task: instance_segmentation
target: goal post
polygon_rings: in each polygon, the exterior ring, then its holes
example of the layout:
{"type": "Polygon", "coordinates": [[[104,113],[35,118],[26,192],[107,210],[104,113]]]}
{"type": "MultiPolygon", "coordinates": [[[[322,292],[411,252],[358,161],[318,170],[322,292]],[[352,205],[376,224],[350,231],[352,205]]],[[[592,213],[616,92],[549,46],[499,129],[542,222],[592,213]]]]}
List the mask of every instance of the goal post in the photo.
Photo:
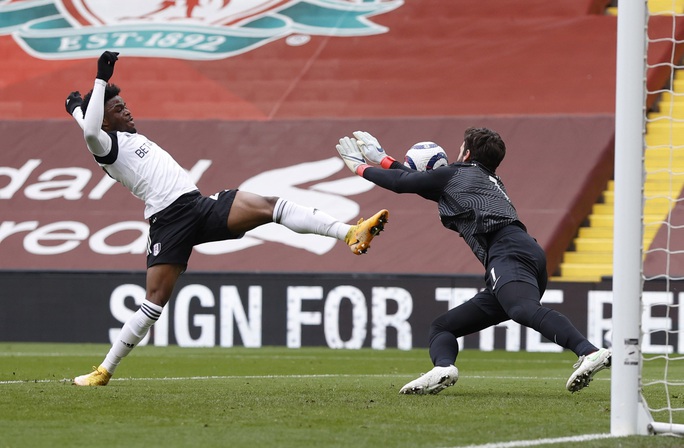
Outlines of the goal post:
{"type": "Polygon", "coordinates": [[[639,431],[640,388],[639,383],[641,357],[640,348],[640,333],[642,277],[642,202],[644,134],[644,118],[646,70],[646,40],[647,7],[646,0],[620,2],[617,23],[616,98],[615,129],[615,176],[614,218],[612,347],[611,386],[611,434],[616,435],[632,435],[646,432],[639,431]]]}
{"type": "Polygon", "coordinates": [[[682,378],[669,378],[670,365],[684,362],[684,338],[679,337],[683,322],[679,291],[684,275],[670,272],[670,261],[683,252],[669,236],[674,232],[684,232],[684,226],[673,224],[673,210],[681,200],[684,169],[672,162],[684,151],[684,109],[678,108],[675,101],[684,103],[684,91],[675,92],[675,72],[682,68],[678,48],[684,46],[684,34],[682,19],[683,13],[674,11],[677,1],[667,2],[671,9],[672,36],[649,41],[649,5],[647,0],[620,1],[617,22],[616,97],[615,126],[615,170],[612,329],[611,406],[611,434],[615,436],[658,434],[684,435],[684,408],[670,398],[679,396],[684,386],[682,378]],[[647,83],[649,68],[648,57],[649,44],[665,42],[671,47],[671,60],[659,63],[671,73],[668,84],[650,92],[647,83]],[[662,329],[644,328],[643,316],[650,316],[656,306],[666,309],[662,329]],[[667,241],[662,247],[648,246],[643,235],[653,233],[654,227],[667,229],[667,241]],[[667,114],[650,119],[646,99],[655,93],[661,100],[660,109],[667,108],[667,114]],[[643,380],[644,362],[655,361],[665,364],[656,380],[643,380]],[[644,267],[645,255],[658,255],[664,259],[662,270],[646,275],[644,267]],[[644,292],[644,284],[660,281],[665,286],[657,302],[652,301],[652,291],[644,292]],[[656,398],[664,404],[649,408],[650,395],[645,393],[647,387],[663,385],[656,398]],[[653,148],[647,141],[648,127],[665,131],[653,148]],[[659,333],[664,341],[658,348],[657,356],[648,356],[646,352],[653,349],[652,337],[659,333]],[[666,204],[663,216],[653,217],[654,203],[666,204]],[[655,193],[646,187],[649,179],[660,185],[655,193]],[[656,154],[657,164],[649,163],[647,154],[656,154]]]}

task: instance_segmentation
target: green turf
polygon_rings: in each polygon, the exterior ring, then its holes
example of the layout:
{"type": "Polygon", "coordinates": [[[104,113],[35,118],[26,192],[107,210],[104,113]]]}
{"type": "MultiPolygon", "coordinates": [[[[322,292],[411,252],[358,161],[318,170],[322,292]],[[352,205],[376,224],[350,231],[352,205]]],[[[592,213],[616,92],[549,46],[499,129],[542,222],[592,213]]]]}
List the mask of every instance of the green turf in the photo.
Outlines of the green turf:
{"type": "MultiPolygon", "coordinates": [[[[91,388],[74,387],[66,379],[86,372],[103,358],[108,345],[0,343],[0,447],[167,447],[450,447],[610,433],[610,373],[601,371],[589,388],[572,395],[564,389],[575,358],[571,353],[554,354],[464,351],[459,358],[460,382],[435,396],[402,396],[397,393],[400,387],[431,367],[426,350],[336,350],[320,348],[291,349],[270,347],[257,349],[217,348],[139,347],[124,361],[107,387],[91,388]]],[[[675,447],[683,446],[684,439],[660,436],[596,440],[552,445],[558,447],[675,447]]],[[[676,367],[670,366],[670,375],[684,378],[684,367],[676,367]]],[[[675,392],[672,398],[681,402],[681,395],[675,392]]]]}

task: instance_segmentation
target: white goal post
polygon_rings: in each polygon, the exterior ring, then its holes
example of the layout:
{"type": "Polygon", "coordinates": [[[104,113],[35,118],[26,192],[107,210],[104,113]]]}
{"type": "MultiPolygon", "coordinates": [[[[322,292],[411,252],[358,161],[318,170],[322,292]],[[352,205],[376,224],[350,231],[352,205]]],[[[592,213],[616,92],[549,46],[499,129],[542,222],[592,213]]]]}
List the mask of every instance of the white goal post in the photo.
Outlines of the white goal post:
{"type": "MultiPolygon", "coordinates": [[[[647,173],[645,160],[648,111],[646,107],[648,91],[647,84],[648,62],[648,5],[646,0],[619,1],[617,27],[616,102],[615,123],[615,168],[612,337],[611,400],[611,434],[615,436],[657,434],[684,435],[683,409],[671,401],[672,387],[681,391],[683,379],[668,379],[668,362],[683,362],[682,357],[684,340],[680,339],[678,346],[679,356],[671,356],[671,351],[664,350],[662,376],[656,382],[663,385],[666,405],[655,413],[647,401],[644,391],[643,369],[644,365],[642,315],[647,307],[643,292],[645,281],[643,255],[648,253],[649,247],[644,247],[645,204],[649,199],[644,190],[647,173]]],[[[663,275],[667,291],[674,299],[670,303],[674,309],[679,300],[669,282],[679,281],[681,287],[682,278],[670,278],[667,270],[663,275]]],[[[672,139],[657,150],[669,151],[672,159],[676,149],[684,149],[672,139]]],[[[678,117],[670,114],[669,126],[671,134],[684,131],[677,127],[678,117]]],[[[681,189],[671,189],[671,197],[657,199],[677,204],[681,189]]],[[[661,224],[671,230],[675,227],[670,224],[671,213],[669,211],[661,224]]],[[[673,59],[670,63],[672,72],[681,67],[673,52],[673,59]]],[[[670,333],[680,334],[668,327],[663,331],[668,342],[670,333]]],[[[672,34],[672,48],[681,44],[672,34]]],[[[684,176],[684,172],[672,174],[672,169],[667,175],[684,176]]],[[[667,258],[672,254],[666,246],[667,258]]],[[[678,316],[683,316],[681,309],[677,309],[678,316]]],[[[680,318],[678,324],[681,329],[682,323],[680,318]]]]}

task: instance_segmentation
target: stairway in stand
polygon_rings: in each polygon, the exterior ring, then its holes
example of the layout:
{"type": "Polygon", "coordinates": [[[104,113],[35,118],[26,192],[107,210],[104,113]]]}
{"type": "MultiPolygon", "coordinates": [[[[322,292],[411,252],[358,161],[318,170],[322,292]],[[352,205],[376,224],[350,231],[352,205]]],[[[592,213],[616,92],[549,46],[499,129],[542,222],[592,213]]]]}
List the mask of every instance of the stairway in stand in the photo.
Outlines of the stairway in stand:
{"type": "MultiPolygon", "coordinates": [[[[647,250],[668,214],[676,204],[671,198],[678,198],[684,186],[684,70],[679,69],[675,71],[672,86],[662,93],[656,105],[656,110],[648,113],[646,127],[644,159],[646,176],[643,189],[644,209],[643,251],[647,250]]],[[[598,202],[594,205],[585,225],[580,228],[570,250],[566,251],[559,269],[559,275],[552,279],[556,281],[600,282],[603,277],[612,277],[613,264],[614,182],[610,181],[598,202]]],[[[684,12],[684,0],[649,0],[649,12],[653,14],[663,11],[672,11],[673,3],[678,14],[684,12]]],[[[617,13],[614,8],[608,13],[617,13]]]]}

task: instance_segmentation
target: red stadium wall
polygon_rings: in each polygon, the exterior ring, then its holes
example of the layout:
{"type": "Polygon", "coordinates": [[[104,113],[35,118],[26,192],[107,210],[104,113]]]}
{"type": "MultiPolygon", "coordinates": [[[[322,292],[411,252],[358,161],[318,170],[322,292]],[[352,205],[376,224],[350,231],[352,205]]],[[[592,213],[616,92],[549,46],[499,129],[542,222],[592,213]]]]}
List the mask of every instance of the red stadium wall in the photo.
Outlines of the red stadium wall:
{"type": "MultiPolygon", "coordinates": [[[[304,13],[298,31],[269,40],[239,54],[209,59],[179,53],[172,57],[161,46],[143,56],[128,44],[135,42],[108,31],[106,20],[96,21],[95,4],[86,0],[54,1],[56,10],[75,30],[61,32],[58,26],[38,32],[16,22],[17,12],[39,2],[14,0],[0,4],[0,269],[74,269],[143,270],[145,256],[139,253],[142,204],[117,185],[109,187],[86,150],[77,126],[66,116],[62,101],[71,90],[87,91],[92,85],[96,58],[106,48],[122,53],[112,82],[119,84],[141,131],[170,151],[184,167],[197,169],[201,189],[207,194],[226,188],[251,188],[317,206],[349,222],[388,207],[391,223],[366,257],[352,257],[344,246],[288,237],[286,243],[272,241],[282,237],[269,229],[244,240],[244,247],[218,247],[192,256],[190,269],[208,271],[370,272],[480,274],[482,268],[457,235],[445,231],[438,222],[434,204],[357,184],[351,192],[338,182],[352,177],[336,158],[334,146],[338,138],[360,128],[374,133],[396,158],[416,141],[435,140],[455,158],[465,128],[472,125],[490,126],[502,133],[510,152],[500,171],[524,222],[547,250],[551,274],[612,171],[616,19],[600,13],[602,1],[548,0],[380,0],[355,7],[376,8],[363,18],[372,31],[357,33],[319,23],[304,13]],[[77,40],[70,33],[98,31],[96,38],[77,40]]],[[[307,3],[283,1],[258,13],[266,17],[276,17],[280,8],[307,3]]],[[[663,73],[650,75],[649,82],[662,83],[663,73]]],[[[667,54],[663,47],[648,57],[667,54]]],[[[221,29],[245,23],[234,20],[221,29]]],[[[341,8],[356,3],[340,0],[341,8]]]]}
{"type": "MultiPolygon", "coordinates": [[[[473,116],[511,114],[613,114],[616,17],[587,13],[593,2],[572,0],[390,0],[377,0],[377,4],[396,4],[393,10],[368,17],[368,21],[385,28],[386,32],[360,36],[312,36],[308,44],[293,46],[283,37],[239,55],[216,60],[195,60],[128,56],[124,45],[114,79],[134,105],[137,118],[210,119],[246,119],[265,120],[303,118],[473,116]]],[[[17,119],[64,118],[62,102],[69,90],[87,91],[92,85],[95,59],[104,48],[85,49],[69,59],[40,60],[23,50],[15,27],[7,29],[16,35],[0,37],[0,53],[3,57],[0,90],[0,118],[17,119]]],[[[57,53],[38,56],[52,58],[62,57],[57,53]]],[[[57,3],[81,3],[75,0],[57,3]]]]}
{"type": "MultiPolygon", "coordinates": [[[[459,236],[446,231],[439,222],[435,205],[416,196],[398,195],[378,188],[350,174],[332,147],[339,137],[359,128],[366,128],[381,138],[389,152],[400,155],[408,148],[405,143],[432,139],[453,150],[464,128],[474,123],[498,129],[509,143],[510,158],[500,172],[529,230],[545,245],[553,246],[556,229],[582,223],[568,212],[584,184],[577,181],[578,173],[589,172],[601,161],[602,153],[591,148],[606,147],[611,140],[612,116],[572,117],[550,117],[460,117],[436,119],[421,123],[411,119],[281,120],[268,122],[208,121],[189,122],[143,121],[137,125],[162,146],[171,149],[178,161],[189,170],[208,163],[197,183],[205,194],[238,187],[268,195],[278,195],[322,209],[348,222],[388,207],[391,222],[366,256],[353,257],[346,246],[321,237],[286,234],[276,243],[275,229],[266,228],[249,234],[252,245],[244,248],[230,247],[192,255],[190,269],[206,271],[256,270],[260,271],[446,273],[481,273],[482,268],[459,236]],[[336,187],[338,181],[355,182],[355,186],[336,187]],[[555,140],[552,150],[545,145],[555,140]]],[[[0,122],[7,147],[2,156],[14,161],[0,173],[11,182],[0,183],[0,196],[5,204],[0,232],[0,251],[13,255],[0,258],[0,269],[144,269],[146,240],[141,232],[143,204],[119,185],[109,185],[107,176],[97,166],[83,144],[79,129],[60,121],[45,122],[38,133],[34,122],[0,122]]]]}

